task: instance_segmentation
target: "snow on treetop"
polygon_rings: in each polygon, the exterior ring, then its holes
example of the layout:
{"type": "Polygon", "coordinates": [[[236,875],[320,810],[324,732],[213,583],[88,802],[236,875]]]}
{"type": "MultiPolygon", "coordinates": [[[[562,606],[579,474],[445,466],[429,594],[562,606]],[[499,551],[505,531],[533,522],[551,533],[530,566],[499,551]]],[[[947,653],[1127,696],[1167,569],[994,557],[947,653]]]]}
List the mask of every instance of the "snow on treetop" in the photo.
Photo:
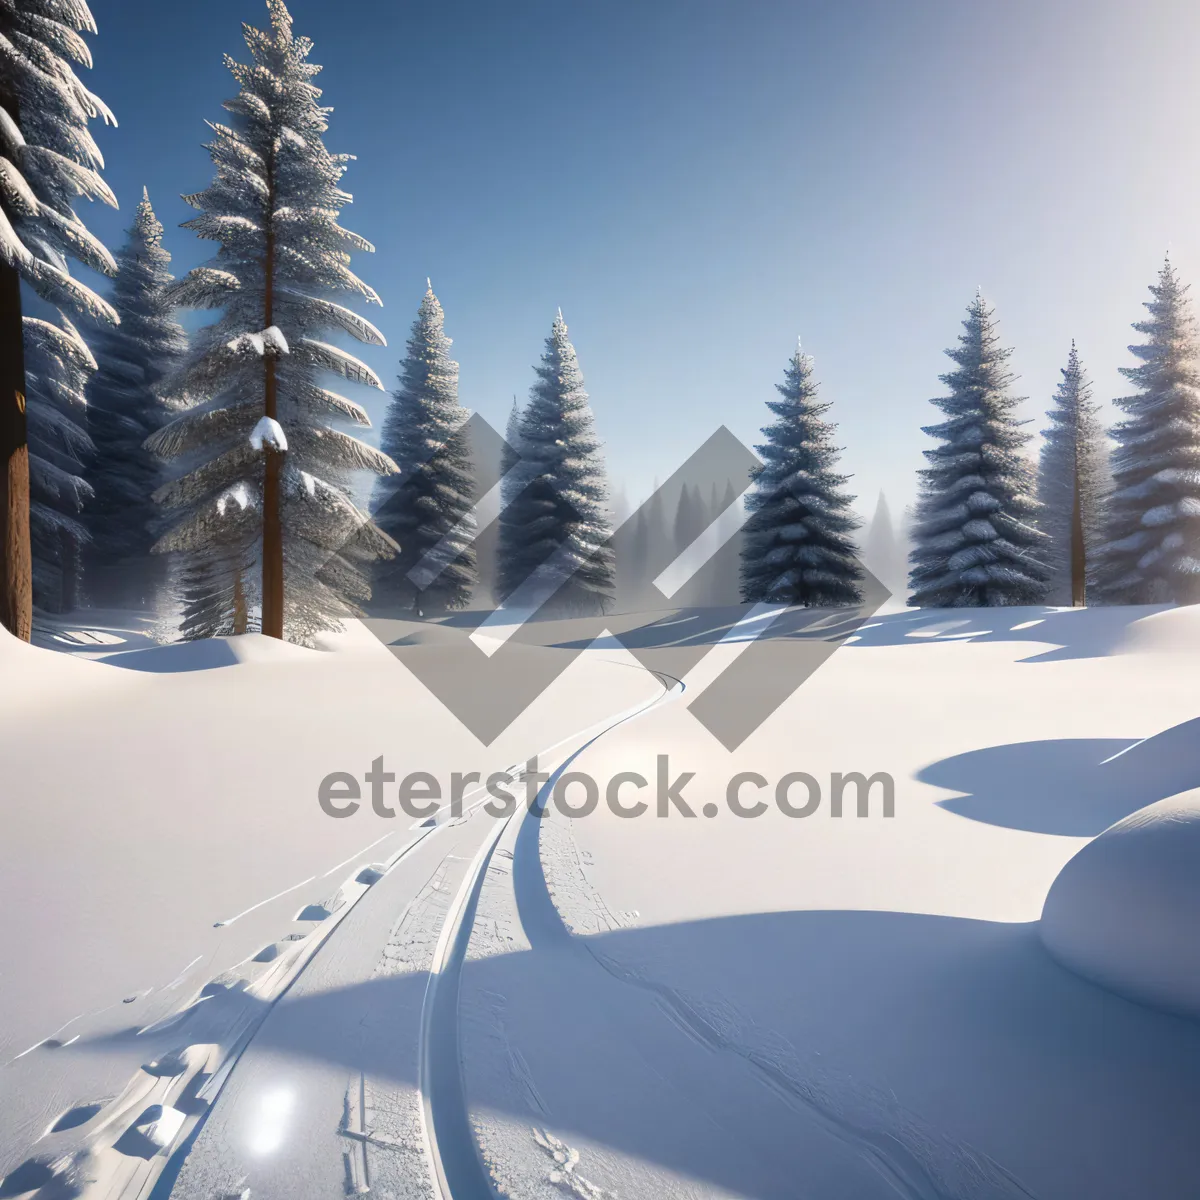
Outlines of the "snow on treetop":
{"type": "Polygon", "coordinates": [[[264,447],[284,454],[288,449],[287,439],[283,429],[276,419],[263,415],[249,436],[249,441],[254,450],[262,451],[264,447]]]}

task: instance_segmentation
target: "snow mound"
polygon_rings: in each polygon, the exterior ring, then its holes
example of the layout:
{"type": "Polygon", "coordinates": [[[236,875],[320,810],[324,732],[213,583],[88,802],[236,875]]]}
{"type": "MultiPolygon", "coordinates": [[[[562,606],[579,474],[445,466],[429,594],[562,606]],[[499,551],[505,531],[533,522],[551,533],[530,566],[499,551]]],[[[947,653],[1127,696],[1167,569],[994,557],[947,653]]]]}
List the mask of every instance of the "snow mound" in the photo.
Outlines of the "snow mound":
{"type": "Polygon", "coordinates": [[[100,660],[106,664],[132,670],[156,673],[174,673],[208,670],[245,663],[293,661],[311,661],[318,652],[257,633],[249,633],[233,637],[204,639],[106,655],[100,660]]]}
{"type": "Polygon", "coordinates": [[[1122,653],[1200,653],[1200,605],[1188,605],[1154,612],[1131,623],[1120,646],[1122,653]]]}
{"type": "Polygon", "coordinates": [[[1200,801],[1200,789],[1194,789],[1142,808],[1101,833],[1064,866],[1047,894],[1040,926],[1042,941],[1053,956],[1075,973],[1138,1002],[1200,1018],[1200,801]]]}

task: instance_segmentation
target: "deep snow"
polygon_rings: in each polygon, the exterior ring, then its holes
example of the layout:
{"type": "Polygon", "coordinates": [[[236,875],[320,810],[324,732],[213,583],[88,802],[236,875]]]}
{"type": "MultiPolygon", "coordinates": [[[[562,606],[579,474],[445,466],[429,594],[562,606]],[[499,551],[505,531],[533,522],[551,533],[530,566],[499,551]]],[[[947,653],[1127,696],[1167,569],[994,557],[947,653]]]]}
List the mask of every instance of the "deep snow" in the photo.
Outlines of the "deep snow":
{"type": "MultiPolygon", "coordinates": [[[[1200,939],[1195,921],[1200,914],[1200,790],[1194,789],[1153,804],[1122,819],[1081,849],[1059,874],[1047,896],[1039,928],[1044,943],[1059,960],[1082,975],[1138,1001],[1200,1019],[1200,939]]],[[[1200,736],[1200,720],[1183,727],[1193,747],[1200,736]]]]}
{"type": "MultiPolygon", "coordinates": [[[[1056,876],[1082,872],[1093,837],[1131,813],[1200,782],[1194,667],[1200,664],[1200,615],[1193,609],[1005,610],[877,615],[735,753],[726,752],[686,710],[740,646],[714,649],[673,696],[615,648],[587,651],[496,745],[485,751],[359,626],[317,653],[253,637],[157,648],[137,622],[76,616],[34,648],[0,636],[0,723],[5,805],[0,936],[0,1174],[10,1192],[68,1152],[90,1149],[75,1170],[119,1194],[170,1161],[178,1195],[210,1198],[215,1188],[290,1199],[372,1180],[379,1195],[438,1196],[430,1139],[455,1147],[453,1200],[494,1190],[514,1196],[946,1198],[1184,1196],[1199,1174],[1200,1024],[1126,999],[1058,963],[1041,944],[1037,922],[1056,876]],[[665,753],[693,811],[715,802],[717,816],[527,818],[498,823],[477,810],[460,826],[325,818],[314,801],[318,780],[334,769],[361,774],[380,754],[394,771],[498,769],[566,737],[549,759],[605,780],[621,770],[653,775],[665,753]],[[739,770],[775,781],[788,772],[888,772],[896,779],[895,816],[830,817],[827,796],[814,816],[738,818],[725,808],[725,783],[739,770]],[[650,702],[655,706],[580,747],[579,731],[650,702]],[[173,1148],[198,1129],[189,1157],[155,1150],[179,1120],[173,1148]],[[456,1057],[463,1061],[462,1091],[439,1092],[456,1057]]],[[[1117,961],[1104,980],[1137,995],[1136,918],[1112,941],[1087,876],[1071,891],[1072,933],[1117,961]]],[[[1200,913],[1167,909],[1188,938],[1200,913]]],[[[785,638],[771,669],[796,668],[785,638]]],[[[446,633],[430,633],[422,653],[438,654],[446,633]]]]}

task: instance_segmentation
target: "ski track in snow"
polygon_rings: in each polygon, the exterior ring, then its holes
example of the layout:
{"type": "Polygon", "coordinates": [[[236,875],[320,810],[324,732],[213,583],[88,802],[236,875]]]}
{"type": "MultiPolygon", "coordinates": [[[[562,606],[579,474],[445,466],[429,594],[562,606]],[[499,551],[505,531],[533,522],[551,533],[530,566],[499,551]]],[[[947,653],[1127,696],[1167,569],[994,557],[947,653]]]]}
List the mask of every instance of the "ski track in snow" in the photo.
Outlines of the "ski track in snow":
{"type": "MultiPolygon", "coordinates": [[[[482,893],[470,946],[470,958],[544,950],[583,956],[617,983],[648,996],[661,1016],[704,1051],[735,1059],[784,1104],[810,1120],[872,1168],[892,1192],[911,1200],[1034,1200],[1033,1193],[989,1156],[935,1128],[902,1106],[894,1095],[826,1064],[804,1060],[784,1037],[761,1027],[721,998],[698,999],[666,985],[600,951],[588,937],[630,926],[638,914],[614,914],[587,876],[586,863],[565,820],[520,814],[498,843],[482,893]]],[[[547,1183],[556,1191],[587,1198],[611,1195],[576,1172],[580,1156],[546,1129],[550,1115],[522,1055],[508,1035],[504,1019],[505,996],[484,994],[486,1021],[507,1062],[510,1081],[538,1121],[524,1150],[509,1122],[492,1114],[469,1114],[492,1188],[502,1196],[521,1197],[542,1193],[547,1183]],[[548,1175],[537,1166],[550,1146],[567,1155],[571,1170],[558,1167],[548,1175]]],[[[587,746],[560,765],[540,792],[537,811],[544,813],[555,780],[587,746]]],[[[670,1180],[671,1194],[717,1195],[715,1187],[696,1192],[682,1180],[670,1180]]],[[[666,1194],[662,1181],[654,1194],[666,1194]]]]}
{"type": "MultiPolygon", "coordinates": [[[[459,1008],[462,968],[470,956],[482,893],[491,879],[508,877],[512,861],[511,838],[522,826],[523,810],[520,805],[512,816],[499,820],[468,871],[439,940],[423,1007],[420,1083],[427,1138],[440,1200],[493,1200],[497,1193],[497,1181],[479,1136],[486,1132],[471,1116],[463,1082],[459,1008]]],[[[578,755],[605,735],[683,693],[681,681],[658,675],[665,688],[661,695],[580,736],[586,739],[552,773],[539,798],[578,755]]],[[[527,1069],[523,1072],[533,1105],[540,1105],[527,1069]]],[[[598,1200],[604,1193],[594,1190],[573,1193],[598,1200]]],[[[569,1186],[582,1186],[584,1181],[574,1175],[572,1164],[569,1186]]],[[[567,1172],[550,1172],[561,1183],[567,1183],[567,1172]]],[[[512,1065],[519,1074],[523,1066],[517,1058],[512,1065]]]]}
{"type": "MultiPolygon", "coordinates": [[[[348,1085],[341,1133],[358,1143],[345,1152],[348,1187],[362,1191],[374,1189],[402,1200],[433,1200],[436,1193],[427,1143],[419,1090],[360,1073],[353,1076],[348,1085]]],[[[443,859],[417,895],[403,908],[380,955],[372,978],[418,974],[432,970],[436,943],[447,916],[452,887],[448,883],[447,859],[443,859]]]]}
{"type": "MultiPolygon", "coordinates": [[[[178,1034],[176,1047],[151,1059],[136,1072],[118,1096],[102,1101],[78,1101],[65,1111],[36,1144],[32,1154],[3,1180],[4,1194],[47,1200],[96,1200],[125,1196],[165,1200],[184,1156],[229,1074],[274,1002],[286,991],[343,918],[380,878],[431,831],[426,829],[381,863],[356,867],[334,894],[310,903],[295,918],[314,923],[309,933],[289,933],[210,981],[182,1007],[138,1031],[150,1048],[162,1034],[178,1034]]],[[[199,959],[195,959],[164,990],[176,988],[199,959]]]]}
{"type": "MultiPolygon", "coordinates": [[[[358,901],[402,858],[438,829],[459,825],[480,811],[486,789],[468,792],[461,817],[446,809],[382,863],[363,865],[365,855],[399,830],[384,835],[321,875],[322,880],[356,859],[359,863],[336,892],[302,904],[293,920],[313,923],[311,932],[288,934],[210,981],[183,1006],[137,1031],[150,1047],[165,1034],[177,1035],[175,1047],[144,1064],[115,1099],[76,1102],[63,1112],[29,1157],[3,1180],[4,1194],[46,1200],[108,1200],[118,1197],[168,1200],[206,1118],[237,1063],[270,1010],[358,901]]],[[[359,1073],[349,1079],[338,1131],[352,1146],[344,1155],[348,1190],[364,1191],[381,1185],[398,1200],[487,1200],[495,1194],[482,1168],[467,1112],[456,1057],[458,984],[479,896],[497,840],[512,821],[495,818],[476,860],[463,871],[460,889],[452,902],[447,897],[448,854],[434,875],[402,912],[376,966],[377,975],[428,968],[430,981],[422,1016],[422,1088],[406,1090],[359,1073]]],[[[671,696],[667,693],[539,752],[539,758],[582,738],[584,746],[671,696]]],[[[577,1196],[598,1200],[605,1194],[576,1174],[570,1151],[550,1173],[577,1196]]],[[[315,874],[213,925],[219,929],[318,880],[315,874]]],[[[199,957],[175,977],[164,991],[179,987],[199,957]]],[[[241,1197],[245,1180],[230,1181],[229,1197],[241,1197]]],[[[25,1053],[53,1042],[52,1034],[25,1053]]]]}
{"type": "MultiPolygon", "coordinates": [[[[344,1157],[350,1190],[383,1189],[401,1200],[480,1200],[523,1193],[491,1143],[487,1121],[470,1114],[459,1068],[459,990],[463,963],[481,955],[550,948],[583,956],[617,982],[651,997],[660,1014],[708,1051],[737,1058],[786,1104],[809,1116],[874,1167],[906,1200],[1015,1200],[1032,1194],[988,1157],[926,1125],[888,1094],[803,1060],[789,1044],[719,1000],[692,998],[614,959],[591,944],[587,937],[626,927],[637,914],[613,914],[589,878],[568,822],[532,818],[519,807],[515,817],[495,821],[452,898],[447,883],[448,856],[401,914],[376,966],[376,975],[430,971],[423,1011],[419,1087],[406,1089],[357,1073],[348,1082],[339,1133],[351,1144],[344,1157]],[[499,885],[515,900],[516,924],[481,899],[488,884],[499,885]]],[[[35,1186],[12,1194],[167,1197],[203,1118],[267,1012],[355,903],[404,855],[447,821],[440,813],[438,824],[422,830],[383,864],[354,872],[334,895],[302,906],[296,919],[316,922],[311,934],[289,936],[213,980],[189,1004],[141,1032],[158,1034],[185,1026],[192,1039],[145,1065],[114,1100],[74,1104],[46,1136],[71,1133],[71,1141],[18,1167],[35,1186]],[[178,1147],[169,1159],[156,1151],[178,1147]]],[[[528,1145],[544,1185],[585,1200],[616,1196],[579,1172],[580,1154],[545,1127],[546,1107],[528,1065],[504,1028],[503,997],[496,997],[489,1016],[506,1050],[510,1073],[542,1123],[531,1127],[528,1145]]],[[[544,809],[557,777],[596,740],[682,691],[677,686],[643,707],[615,719],[571,753],[542,788],[537,804],[544,809]]],[[[224,921],[221,926],[312,882],[314,876],[224,921]]],[[[386,839],[381,838],[325,874],[329,875],[386,839]]]]}
{"type": "MultiPolygon", "coordinates": [[[[570,822],[548,814],[523,826],[524,852],[516,855],[516,894],[531,945],[573,946],[614,979],[648,994],[667,1019],[708,1050],[738,1057],[787,1104],[812,1116],[833,1137],[856,1150],[907,1200],[1035,1200],[1023,1184],[985,1154],[932,1127],[905,1108],[892,1095],[825,1064],[806,1063],[784,1037],[764,1028],[720,998],[700,1000],[653,979],[598,949],[587,937],[628,927],[637,914],[614,914],[587,875],[585,858],[574,839],[570,822]]],[[[547,785],[541,803],[545,804],[552,783],[547,785]]]]}

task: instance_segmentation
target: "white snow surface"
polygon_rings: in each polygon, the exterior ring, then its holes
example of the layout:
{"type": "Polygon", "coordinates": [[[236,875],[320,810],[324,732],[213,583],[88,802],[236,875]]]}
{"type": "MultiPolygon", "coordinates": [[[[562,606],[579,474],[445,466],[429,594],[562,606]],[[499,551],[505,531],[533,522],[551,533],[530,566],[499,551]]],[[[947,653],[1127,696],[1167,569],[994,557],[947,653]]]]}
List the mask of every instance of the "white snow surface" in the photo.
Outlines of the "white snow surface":
{"type": "MultiPolygon", "coordinates": [[[[720,640],[673,697],[616,648],[586,650],[492,748],[481,748],[361,624],[310,652],[254,636],[159,648],[114,618],[74,614],[33,648],[1,634],[0,756],[4,769],[0,952],[0,1175],[91,1146],[87,1168],[111,1193],[146,1184],[146,1162],[103,1131],[114,1112],[135,1131],[151,1109],[200,1112],[192,1082],[219,1071],[232,1031],[254,1035],[219,1093],[172,1194],[182,1200],[251,1191],[256,1200],[339,1193],[346,1183],[424,1200],[432,1193],[426,1107],[446,1155],[462,1166],[454,1105],[498,1196],[520,1198],[964,1200],[1118,1200],[1189,1195],[1200,1172],[1200,1021],[1149,1006],[1180,998],[1144,990],[1177,938],[1196,928],[1196,893],[1182,873],[1156,891],[1184,831],[1200,829],[1181,793],[1200,784],[1200,706],[1194,685],[1200,609],[1028,608],[878,614],[735,751],[727,753],[687,709],[747,643],[720,640]],[[695,815],[619,819],[602,804],[588,817],[449,822],[427,837],[410,820],[328,819],[316,806],[316,784],[333,770],[361,775],[379,755],[393,772],[498,770],[560,740],[601,787],[619,771],[653,777],[663,754],[695,815]],[[811,818],[732,815],[724,792],[737,771],[777,779],[807,771],[826,792],[811,818]],[[829,816],[830,772],[887,772],[895,779],[895,814],[829,816]],[[428,1062],[462,1062],[462,1096],[425,1094],[426,1026],[438,1036],[428,1062]],[[427,1013],[429,969],[454,975],[451,1002],[427,1013]],[[654,701],[655,705],[583,745],[570,735],[654,701]],[[445,916],[458,911],[469,936],[457,966],[445,916]]],[[[431,624],[405,634],[423,656],[451,652],[450,634],[431,624]]],[[[701,617],[655,615],[682,637],[701,617]]],[[[782,642],[773,669],[795,669],[782,642]]]]}
{"type": "MultiPolygon", "coordinates": [[[[1200,1110],[1200,1023],[1134,1004],[1062,967],[1043,949],[1036,922],[1062,866],[1114,821],[1200,780],[1199,708],[1189,664],[1200,643],[1197,610],[1016,608],[967,612],[902,612],[873,620],[737,750],[727,754],[679,702],[661,707],[590,746],[571,766],[601,780],[632,770],[653,780],[656,756],[669,749],[672,774],[695,772],[684,793],[697,817],[619,819],[604,809],[577,821],[552,812],[536,832],[537,858],[522,853],[520,836],[485,881],[461,998],[464,1077],[471,1116],[493,1183],[505,1197],[556,1197],[544,1143],[550,1134],[572,1150],[573,1174],[603,1195],[951,1200],[1108,1200],[1141,1195],[1186,1195],[1200,1171],[1192,1114],[1200,1110]],[[896,780],[895,817],[831,818],[827,799],[810,819],[734,817],[724,806],[725,784],[739,770],[776,779],[803,770],[828,786],[831,771],[889,772],[896,780]]],[[[689,693],[699,692],[734,647],[720,647],[689,678],[689,693]]],[[[1196,928],[1194,901],[1174,928],[1196,928]]]]}
{"type": "Polygon", "coordinates": [[[1079,974],[1142,1003],[1200,1018],[1200,823],[1200,788],[1156,802],[1118,822],[1085,846],[1064,867],[1047,895],[1040,926],[1043,943],[1058,960],[1079,974]]]}
{"type": "Polygon", "coordinates": [[[113,633],[114,613],[93,624],[85,611],[39,632],[40,645],[25,645],[0,628],[0,799],[4,814],[0,862],[0,992],[0,1180],[31,1158],[69,1156],[106,1115],[46,1137],[62,1116],[102,1099],[123,1121],[136,1119],[148,1102],[116,1101],[151,1057],[220,1042],[244,1029],[270,994],[270,972],[308,945],[330,912],[365,889],[357,875],[402,848],[417,823],[398,810],[394,820],[375,817],[368,801],[353,819],[332,820],[317,806],[317,786],[328,773],[344,770],[360,778],[378,756],[398,776],[428,770],[447,789],[453,772],[498,771],[661,689],[658,681],[602,655],[576,661],[560,682],[573,703],[544,694],[489,747],[483,747],[358,623],[320,641],[330,652],[306,649],[257,635],[154,646],[142,631],[126,634],[129,649],[69,635],[113,633]]]}

